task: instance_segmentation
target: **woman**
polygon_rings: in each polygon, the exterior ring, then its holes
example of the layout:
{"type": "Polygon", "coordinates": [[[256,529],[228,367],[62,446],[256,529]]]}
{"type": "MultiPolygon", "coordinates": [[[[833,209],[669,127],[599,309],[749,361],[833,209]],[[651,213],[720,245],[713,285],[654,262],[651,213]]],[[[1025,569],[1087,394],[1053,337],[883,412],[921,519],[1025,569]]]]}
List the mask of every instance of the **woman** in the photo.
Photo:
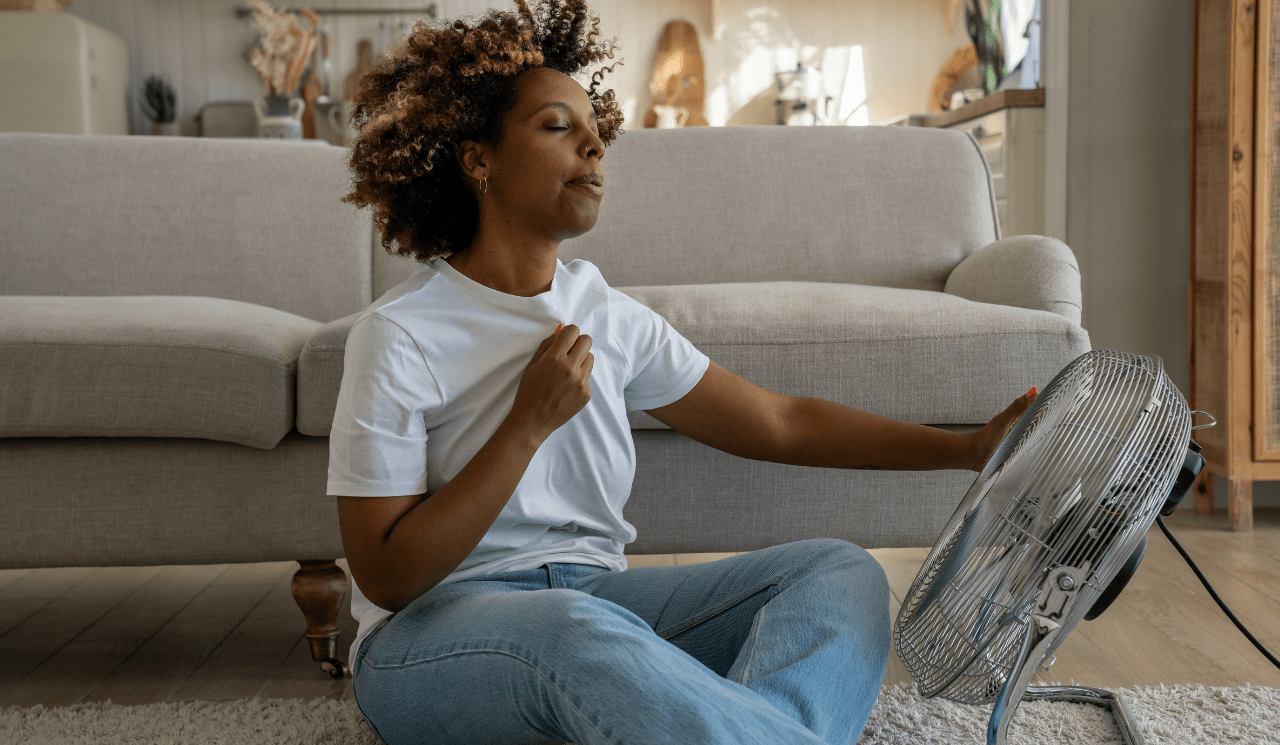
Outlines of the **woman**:
{"type": "Polygon", "coordinates": [[[351,329],[331,441],[328,494],[337,495],[343,541],[354,581],[352,611],[361,626],[351,652],[354,695],[365,718],[387,743],[854,743],[876,699],[889,655],[888,588],[882,570],[863,549],[841,540],[804,540],[698,565],[627,569],[623,549],[636,532],[621,516],[635,469],[627,408],[642,410],[697,441],[746,458],[837,468],[980,468],[1031,398],[1022,397],[983,429],[966,435],[892,421],[819,399],[788,397],[764,390],[714,364],[654,312],[611,288],[589,262],[557,260],[558,244],[593,228],[603,196],[605,151],[623,121],[611,93],[582,88],[570,75],[614,52],[596,44],[598,23],[581,0],[542,1],[536,15],[518,0],[516,14],[492,11],[474,27],[416,25],[408,39],[363,79],[354,114],[362,128],[351,152],[356,190],[344,200],[372,208],[386,248],[421,262],[412,277],[377,300],[351,329]]]}

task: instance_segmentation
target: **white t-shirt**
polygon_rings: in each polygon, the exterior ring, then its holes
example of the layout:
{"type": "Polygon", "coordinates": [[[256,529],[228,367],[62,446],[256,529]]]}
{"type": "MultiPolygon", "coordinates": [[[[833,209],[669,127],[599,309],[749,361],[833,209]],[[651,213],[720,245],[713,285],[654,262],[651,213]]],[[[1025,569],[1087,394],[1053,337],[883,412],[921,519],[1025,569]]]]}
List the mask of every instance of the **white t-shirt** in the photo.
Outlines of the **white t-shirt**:
{"type": "MultiPolygon", "coordinates": [[[[497,429],[511,409],[522,374],[539,345],[561,323],[574,324],[592,339],[591,400],[540,446],[511,497],[477,547],[441,584],[486,574],[539,567],[546,562],[586,564],[625,570],[624,545],[634,540],[637,531],[623,519],[622,508],[630,494],[635,466],[634,446],[626,411],[658,408],[676,401],[694,388],[711,361],[653,310],[607,285],[596,266],[584,260],[558,261],[550,290],[532,297],[513,296],[476,283],[439,258],[419,266],[412,276],[374,302],[353,325],[346,342],[344,371],[331,432],[327,495],[381,497],[434,493],[454,478],[497,429]]],[[[352,614],[360,626],[349,657],[352,666],[361,642],[376,625],[393,613],[372,604],[352,581],[352,614]]]]}

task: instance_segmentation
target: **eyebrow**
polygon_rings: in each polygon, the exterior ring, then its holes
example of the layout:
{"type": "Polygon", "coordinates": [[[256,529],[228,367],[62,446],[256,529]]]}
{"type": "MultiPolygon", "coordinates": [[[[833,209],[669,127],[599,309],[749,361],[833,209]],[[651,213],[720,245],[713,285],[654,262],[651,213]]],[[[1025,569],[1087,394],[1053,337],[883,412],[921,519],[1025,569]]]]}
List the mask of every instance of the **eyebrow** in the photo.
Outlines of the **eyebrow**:
{"type": "MultiPolygon", "coordinates": [[[[564,110],[568,114],[572,114],[573,110],[570,106],[562,102],[549,102],[542,105],[535,113],[535,114],[546,108],[553,107],[564,110]]],[[[591,113],[590,118],[598,122],[598,116],[594,110],[591,113]]]]}

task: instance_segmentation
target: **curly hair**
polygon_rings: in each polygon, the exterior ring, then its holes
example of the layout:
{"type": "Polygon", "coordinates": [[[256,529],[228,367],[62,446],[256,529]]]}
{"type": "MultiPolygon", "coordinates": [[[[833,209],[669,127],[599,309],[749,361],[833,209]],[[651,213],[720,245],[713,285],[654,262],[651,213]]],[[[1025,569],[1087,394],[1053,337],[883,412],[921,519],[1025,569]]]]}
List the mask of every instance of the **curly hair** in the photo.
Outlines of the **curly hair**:
{"type": "MultiPolygon", "coordinates": [[[[460,19],[445,27],[434,27],[426,21],[417,21],[408,36],[360,80],[359,90],[352,102],[351,120],[360,132],[351,145],[349,164],[353,172],[352,191],[340,200],[361,208],[372,205],[374,222],[382,235],[381,244],[390,253],[425,262],[466,248],[474,238],[479,216],[478,198],[464,184],[456,155],[464,139],[497,145],[501,143],[503,115],[515,106],[514,77],[520,72],[545,66],[571,76],[587,65],[614,56],[616,37],[598,46],[600,18],[588,14],[585,0],[537,0],[537,19],[524,0],[514,0],[519,14],[492,9],[472,27],[460,19]]],[[[623,117],[612,90],[596,91],[606,67],[594,74],[587,93],[596,116],[600,139],[608,146],[621,131],[623,117]]]]}

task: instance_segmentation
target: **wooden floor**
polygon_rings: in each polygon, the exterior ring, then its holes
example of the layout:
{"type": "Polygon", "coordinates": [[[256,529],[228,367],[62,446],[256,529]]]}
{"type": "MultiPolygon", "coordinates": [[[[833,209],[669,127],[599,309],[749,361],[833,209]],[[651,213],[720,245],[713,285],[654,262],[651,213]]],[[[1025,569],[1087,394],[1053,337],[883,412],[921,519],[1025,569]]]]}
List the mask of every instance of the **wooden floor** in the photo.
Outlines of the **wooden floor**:
{"type": "MultiPolygon", "coordinates": [[[[0,571],[0,705],[56,705],[109,700],[122,704],[257,697],[351,698],[349,680],[332,681],[311,659],[302,619],[289,591],[296,562],[253,564],[104,568],[66,568],[0,571]]],[[[1187,683],[1221,686],[1252,684],[1280,688],[1280,674],[1232,626],[1160,532],[1153,525],[1145,560],[1124,593],[1099,620],[1081,623],[1058,651],[1056,664],[1041,680],[1107,687],[1187,683]]],[[[1280,509],[1258,509],[1252,534],[1227,533],[1225,515],[1198,517],[1182,511],[1169,520],[1170,527],[1243,622],[1275,652],[1280,654],[1280,509]]],[[[873,550],[888,574],[894,594],[893,614],[928,551],[922,548],[873,550]]],[[[724,553],[629,557],[632,566],[691,563],[720,558],[724,553]]],[[[344,661],[357,628],[345,600],[340,618],[340,656],[344,661]]],[[[885,682],[909,681],[909,676],[894,656],[885,682]]]]}

